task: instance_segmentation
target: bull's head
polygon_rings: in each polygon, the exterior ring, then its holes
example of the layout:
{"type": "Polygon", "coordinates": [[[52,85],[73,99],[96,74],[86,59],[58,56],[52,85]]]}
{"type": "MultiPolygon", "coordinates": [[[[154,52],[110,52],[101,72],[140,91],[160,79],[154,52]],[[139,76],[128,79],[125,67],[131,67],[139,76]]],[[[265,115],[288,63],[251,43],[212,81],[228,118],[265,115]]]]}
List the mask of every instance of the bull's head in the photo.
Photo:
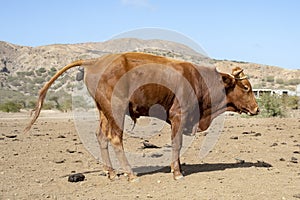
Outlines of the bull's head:
{"type": "Polygon", "coordinates": [[[232,70],[232,74],[227,74],[221,73],[222,77],[225,87],[227,99],[227,110],[236,112],[241,113],[243,112],[249,115],[255,115],[259,113],[259,108],[254,95],[252,89],[251,85],[247,77],[243,72],[243,69],[237,67],[232,70]]]}

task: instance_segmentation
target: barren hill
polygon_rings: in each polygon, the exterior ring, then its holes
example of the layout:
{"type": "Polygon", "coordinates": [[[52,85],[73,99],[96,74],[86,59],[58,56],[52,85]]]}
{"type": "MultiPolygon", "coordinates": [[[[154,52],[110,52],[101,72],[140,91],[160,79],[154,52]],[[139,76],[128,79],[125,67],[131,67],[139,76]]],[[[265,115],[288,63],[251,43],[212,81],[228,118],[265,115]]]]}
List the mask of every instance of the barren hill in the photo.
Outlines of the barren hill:
{"type": "Polygon", "coordinates": [[[104,54],[108,53],[125,52],[148,48],[168,50],[184,55],[196,55],[202,57],[197,52],[184,45],[168,41],[154,40],[143,40],[130,38],[128,39],[119,39],[103,42],[72,44],[55,44],[51,45],[34,47],[20,46],[4,42],[0,42],[0,58],[2,61],[0,64],[0,68],[4,66],[3,60],[7,62],[7,68],[13,72],[33,70],[39,67],[51,68],[52,67],[60,67],[76,59],[82,59],[98,57],[104,54]]]}
{"type": "MultiPolygon", "coordinates": [[[[243,67],[251,79],[252,84],[256,87],[262,87],[285,88],[295,90],[296,84],[299,84],[300,70],[289,70],[278,67],[264,65],[252,63],[234,61],[218,60],[208,58],[196,52],[192,49],[182,44],[168,41],[156,40],[144,40],[132,38],[126,38],[122,39],[117,39],[104,42],[85,43],[75,44],[57,44],[35,47],[21,46],[0,41],[0,71],[1,69],[0,78],[1,82],[0,89],[18,91],[27,94],[36,95],[40,86],[54,74],[56,70],[62,67],[73,60],[80,59],[94,58],[109,53],[135,51],[141,51],[171,57],[178,59],[185,60],[198,64],[202,64],[214,66],[225,72],[230,72],[231,68],[238,66],[243,67]],[[11,72],[8,75],[7,71],[11,72]]],[[[68,79],[68,76],[75,76],[70,72],[65,79],[61,80],[56,89],[63,88],[65,88],[67,84],[71,84],[74,79],[68,79]]]]}

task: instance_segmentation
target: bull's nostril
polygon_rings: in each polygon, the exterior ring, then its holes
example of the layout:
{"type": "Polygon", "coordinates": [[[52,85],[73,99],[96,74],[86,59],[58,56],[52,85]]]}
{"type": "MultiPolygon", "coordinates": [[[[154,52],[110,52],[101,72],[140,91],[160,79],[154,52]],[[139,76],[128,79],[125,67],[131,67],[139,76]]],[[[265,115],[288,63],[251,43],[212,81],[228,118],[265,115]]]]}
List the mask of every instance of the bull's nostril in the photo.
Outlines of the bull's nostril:
{"type": "Polygon", "coordinates": [[[259,113],[260,111],[259,107],[256,108],[256,113],[259,113]]]}

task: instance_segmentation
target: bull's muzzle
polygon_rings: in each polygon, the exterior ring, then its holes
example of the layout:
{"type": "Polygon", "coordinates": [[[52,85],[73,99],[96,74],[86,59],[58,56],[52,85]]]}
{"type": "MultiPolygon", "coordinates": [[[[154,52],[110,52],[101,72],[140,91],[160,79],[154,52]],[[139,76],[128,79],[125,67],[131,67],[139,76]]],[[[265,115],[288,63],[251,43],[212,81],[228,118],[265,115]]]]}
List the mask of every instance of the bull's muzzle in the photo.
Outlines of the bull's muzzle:
{"type": "Polygon", "coordinates": [[[251,115],[255,115],[259,114],[260,110],[259,111],[259,107],[258,107],[254,108],[254,109],[250,111],[249,110],[247,114],[253,116],[251,115]]]}

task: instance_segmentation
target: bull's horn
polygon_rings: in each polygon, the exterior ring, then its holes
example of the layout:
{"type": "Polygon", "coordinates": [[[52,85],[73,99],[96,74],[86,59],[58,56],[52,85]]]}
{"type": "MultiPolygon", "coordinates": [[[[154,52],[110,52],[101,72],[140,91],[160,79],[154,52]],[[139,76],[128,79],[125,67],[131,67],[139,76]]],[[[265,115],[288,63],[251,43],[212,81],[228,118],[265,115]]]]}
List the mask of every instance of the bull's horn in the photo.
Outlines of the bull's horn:
{"type": "MultiPolygon", "coordinates": [[[[221,74],[224,72],[220,72],[222,71],[217,67],[215,68],[216,72],[217,72],[221,74]]],[[[236,78],[231,74],[229,73],[225,73],[228,75],[233,78],[236,78]]]]}
{"type": "Polygon", "coordinates": [[[240,77],[240,76],[243,71],[244,70],[238,67],[236,69],[235,67],[232,71],[232,75],[235,77],[240,77]]]}

